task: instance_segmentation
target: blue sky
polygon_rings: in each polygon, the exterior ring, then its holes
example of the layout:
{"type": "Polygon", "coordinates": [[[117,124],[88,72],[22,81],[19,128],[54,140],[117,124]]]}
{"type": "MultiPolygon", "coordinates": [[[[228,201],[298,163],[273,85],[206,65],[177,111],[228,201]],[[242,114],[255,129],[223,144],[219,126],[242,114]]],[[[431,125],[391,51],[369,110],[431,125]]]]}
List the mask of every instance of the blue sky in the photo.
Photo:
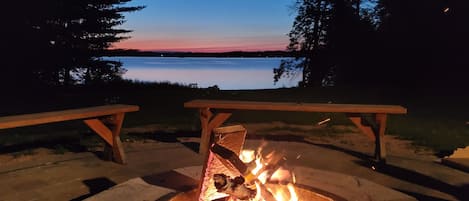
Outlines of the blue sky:
{"type": "Polygon", "coordinates": [[[293,4],[294,0],[134,0],[126,5],[146,5],[143,10],[126,14],[126,22],[122,27],[135,31],[130,34],[133,38],[121,42],[115,45],[116,48],[130,48],[144,50],[177,51],[212,52],[234,51],[239,50],[247,51],[270,50],[284,50],[288,43],[288,35],[296,13],[290,8],[293,4]]]}

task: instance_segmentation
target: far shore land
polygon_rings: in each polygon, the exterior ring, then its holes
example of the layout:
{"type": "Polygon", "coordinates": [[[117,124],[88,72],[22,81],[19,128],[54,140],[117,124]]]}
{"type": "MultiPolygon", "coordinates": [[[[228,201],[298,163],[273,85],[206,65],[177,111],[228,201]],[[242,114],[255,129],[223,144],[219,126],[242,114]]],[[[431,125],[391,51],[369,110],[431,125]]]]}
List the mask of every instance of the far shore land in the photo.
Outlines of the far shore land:
{"type": "Polygon", "coordinates": [[[298,54],[298,53],[280,50],[262,51],[241,51],[219,52],[195,52],[161,51],[146,51],[130,49],[115,49],[108,52],[108,56],[123,56],[146,57],[289,57],[302,56],[298,54]]]}

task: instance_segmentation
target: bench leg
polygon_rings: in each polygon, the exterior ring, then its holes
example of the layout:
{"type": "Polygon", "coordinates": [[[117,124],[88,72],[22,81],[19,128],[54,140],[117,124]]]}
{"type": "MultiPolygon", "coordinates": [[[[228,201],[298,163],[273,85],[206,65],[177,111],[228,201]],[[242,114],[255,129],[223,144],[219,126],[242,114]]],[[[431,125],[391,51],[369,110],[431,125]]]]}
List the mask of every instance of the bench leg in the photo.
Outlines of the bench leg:
{"type": "Polygon", "coordinates": [[[375,119],[377,127],[375,130],[375,134],[376,138],[375,143],[375,159],[381,164],[385,164],[386,162],[386,150],[384,136],[385,138],[385,131],[386,127],[387,115],[385,114],[376,114],[375,119]]]}
{"type": "Polygon", "coordinates": [[[201,140],[199,150],[199,154],[203,155],[201,156],[206,156],[208,153],[209,147],[211,143],[212,131],[214,128],[218,127],[224,123],[224,122],[233,114],[229,112],[225,112],[214,114],[210,111],[210,108],[202,108],[204,109],[200,109],[201,131],[201,140]]]}
{"type": "Polygon", "coordinates": [[[121,164],[125,164],[126,162],[125,154],[123,148],[120,138],[120,133],[125,113],[120,113],[111,116],[111,120],[109,123],[109,127],[104,124],[101,120],[97,119],[88,119],[83,121],[87,125],[100,136],[103,138],[106,143],[104,150],[104,156],[115,161],[116,162],[121,164]]]}
{"type": "Polygon", "coordinates": [[[387,115],[385,114],[376,114],[374,117],[374,122],[367,121],[367,119],[358,114],[349,114],[348,117],[365,135],[375,142],[375,150],[374,157],[378,163],[385,164],[386,156],[386,151],[384,139],[385,131],[386,127],[387,115]]]}

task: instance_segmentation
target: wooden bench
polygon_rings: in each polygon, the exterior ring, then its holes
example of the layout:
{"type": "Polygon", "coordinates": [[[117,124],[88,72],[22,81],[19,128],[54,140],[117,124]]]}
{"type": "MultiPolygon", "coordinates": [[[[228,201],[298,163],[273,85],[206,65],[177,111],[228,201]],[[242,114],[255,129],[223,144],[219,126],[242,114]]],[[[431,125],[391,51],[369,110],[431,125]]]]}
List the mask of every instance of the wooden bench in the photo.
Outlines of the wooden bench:
{"type": "Polygon", "coordinates": [[[90,127],[94,131],[106,141],[105,154],[114,161],[121,164],[125,164],[126,161],[124,151],[119,137],[125,113],[138,111],[140,107],[133,105],[125,105],[117,104],[115,105],[108,105],[75,109],[30,114],[16,115],[0,117],[0,129],[4,129],[27,126],[58,122],[83,119],[84,123],[90,127]]]}
{"type": "Polygon", "coordinates": [[[407,109],[401,106],[391,105],[371,105],[349,104],[328,104],[306,103],[280,102],[265,102],[243,101],[211,100],[194,100],[184,103],[184,107],[189,108],[196,108],[200,110],[201,130],[201,141],[199,151],[200,154],[205,155],[208,153],[211,137],[212,130],[225,122],[232,114],[233,110],[254,110],[277,111],[308,112],[343,113],[366,135],[375,142],[375,159],[380,163],[385,163],[386,154],[384,138],[387,118],[387,114],[407,114],[407,109]],[[365,118],[365,114],[372,115],[371,120],[365,118]]]}

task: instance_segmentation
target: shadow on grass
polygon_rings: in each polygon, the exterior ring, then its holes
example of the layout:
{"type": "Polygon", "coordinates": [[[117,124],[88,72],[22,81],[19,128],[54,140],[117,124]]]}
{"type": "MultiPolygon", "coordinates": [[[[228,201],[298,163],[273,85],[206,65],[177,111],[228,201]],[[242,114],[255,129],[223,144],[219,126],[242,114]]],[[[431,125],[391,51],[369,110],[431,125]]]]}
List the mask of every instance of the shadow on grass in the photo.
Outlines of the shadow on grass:
{"type": "MultiPolygon", "coordinates": [[[[390,164],[389,164],[379,166],[376,170],[381,173],[403,181],[405,181],[439,191],[453,196],[461,200],[466,200],[469,196],[469,184],[461,186],[454,186],[439,180],[412,170],[407,169],[390,164]]],[[[407,194],[415,195],[418,200],[440,200],[442,199],[429,197],[426,195],[421,195],[417,193],[413,192],[408,192],[404,190],[400,189],[395,190],[401,191],[407,194]]],[[[363,161],[355,161],[359,165],[369,167],[370,164],[363,161]]]]}
{"type": "MultiPolygon", "coordinates": [[[[0,144],[0,154],[9,154],[15,157],[23,155],[35,155],[34,150],[40,148],[44,148],[52,150],[53,153],[58,154],[63,154],[67,152],[79,153],[84,152],[90,152],[94,154],[100,159],[107,160],[102,151],[105,143],[98,135],[91,133],[84,133],[77,135],[50,138],[46,138],[39,140],[29,140],[29,141],[16,144],[4,145],[0,144]]],[[[161,142],[174,143],[180,143],[197,153],[199,149],[199,143],[190,141],[178,140],[181,138],[188,138],[192,137],[196,138],[200,137],[200,131],[181,130],[176,132],[171,132],[161,131],[141,133],[130,133],[121,135],[121,139],[123,142],[128,141],[136,141],[153,140],[161,142]]]]}
{"type": "Polygon", "coordinates": [[[435,156],[437,156],[439,158],[444,158],[444,157],[452,155],[454,151],[454,149],[452,150],[439,150],[436,154],[435,152],[435,156]]]}
{"type": "Polygon", "coordinates": [[[1,149],[0,154],[9,154],[16,158],[16,157],[20,157],[26,155],[32,155],[36,154],[33,150],[40,148],[44,148],[52,150],[52,153],[57,154],[63,154],[67,152],[79,153],[88,152],[94,154],[98,158],[105,161],[113,160],[109,156],[104,153],[104,142],[100,143],[100,145],[94,145],[92,146],[88,145],[80,144],[80,142],[76,140],[60,139],[54,139],[56,140],[43,142],[38,141],[31,143],[16,145],[4,146],[0,146],[1,149]],[[101,148],[95,148],[99,146],[101,148]]]}
{"type": "Polygon", "coordinates": [[[123,136],[122,139],[125,140],[153,140],[161,142],[174,143],[180,143],[184,145],[186,147],[197,153],[198,153],[199,147],[199,143],[197,142],[185,141],[181,141],[180,138],[200,138],[200,131],[186,130],[179,130],[181,131],[174,132],[156,131],[156,132],[134,133],[129,133],[123,136]]]}
{"type": "Polygon", "coordinates": [[[70,200],[72,201],[80,201],[88,198],[99,193],[112,187],[116,185],[116,183],[107,178],[103,177],[98,177],[100,178],[97,178],[85,180],[83,182],[89,189],[89,193],[78,197],[73,199],[70,200]]]}
{"type": "Polygon", "coordinates": [[[415,198],[420,201],[447,201],[449,200],[434,197],[417,193],[415,192],[407,191],[399,189],[395,189],[393,190],[399,191],[406,194],[411,196],[415,198]]]}
{"type": "Polygon", "coordinates": [[[71,151],[75,153],[80,152],[84,152],[88,150],[88,146],[81,144],[79,138],[56,138],[52,139],[49,139],[33,141],[28,142],[19,144],[7,145],[2,145],[1,147],[0,154],[9,154],[17,152],[21,152],[25,150],[28,150],[40,148],[46,148],[54,150],[58,153],[71,151]]]}
{"type": "Polygon", "coordinates": [[[173,170],[170,171],[161,173],[153,175],[147,176],[142,177],[142,178],[146,183],[154,185],[171,189],[183,192],[189,191],[197,187],[199,181],[188,176],[182,174],[173,170]]]}
{"type": "Polygon", "coordinates": [[[367,161],[371,163],[371,160],[373,160],[373,157],[363,153],[343,148],[329,144],[314,143],[306,140],[304,136],[292,135],[272,135],[268,136],[264,135],[254,135],[250,134],[246,136],[249,139],[258,139],[256,140],[264,139],[272,141],[282,141],[295,142],[299,142],[316,146],[328,149],[342,152],[350,155],[360,159],[364,161],[367,161]]]}

